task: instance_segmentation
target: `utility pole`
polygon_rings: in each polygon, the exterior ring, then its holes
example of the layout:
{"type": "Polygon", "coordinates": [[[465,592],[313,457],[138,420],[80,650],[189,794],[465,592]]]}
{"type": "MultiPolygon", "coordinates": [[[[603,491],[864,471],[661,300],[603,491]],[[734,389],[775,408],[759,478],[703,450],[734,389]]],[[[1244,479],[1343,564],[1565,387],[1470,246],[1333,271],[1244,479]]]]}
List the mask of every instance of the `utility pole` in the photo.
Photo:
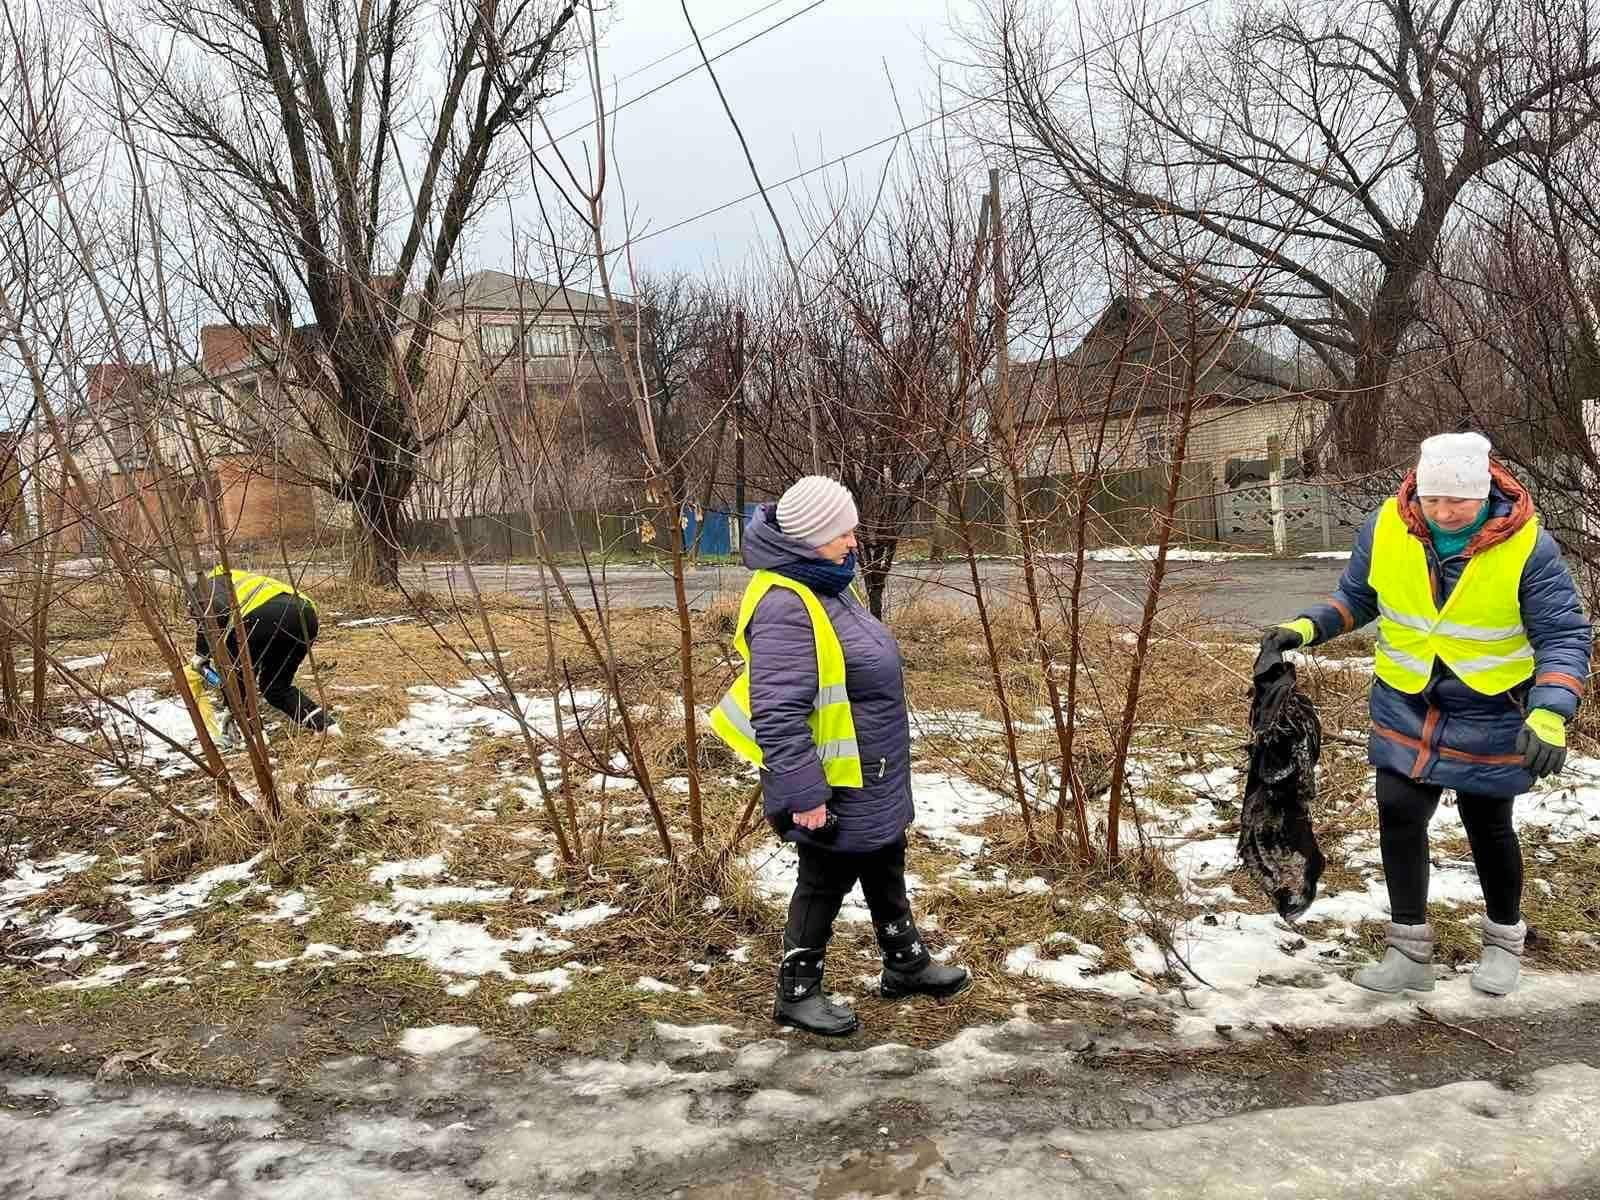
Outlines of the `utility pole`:
{"type": "Polygon", "coordinates": [[[1005,266],[1006,241],[1002,219],[1002,204],[998,167],[989,169],[989,202],[992,237],[992,291],[995,310],[994,321],[996,364],[996,387],[995,422],[1005,457],[1005,473],[1003,481],[1003,523],[1007,553],[1019,553],[1021,544],[1016,490],[1020,475],[1020,465],[1017,459],[1016,424],[1009,384],[1008,325],[1008,300],[1005,266]]]}
{"type": "Polygon", "coordinates": [[[1267,445],[1269,488],[1269,504],[1274,556],[1287,557],[1287,534],[1283,492],[1283,470],[1281,440],[1276,434],[1268,436],[1267,445]]]}
{"type": "Polygon", "coordinates": [[[745,380],[745,315],[742,307],[736,310],[733,355],[735,390],[733,416],[735,462],[735,491],[734,502],[735,510],[731,542],[733,550],[737,552],[741,549],[742,529],[745,517],[746,491],[745,428],[746,413],[745,408],[746,385],[745,380]]]}

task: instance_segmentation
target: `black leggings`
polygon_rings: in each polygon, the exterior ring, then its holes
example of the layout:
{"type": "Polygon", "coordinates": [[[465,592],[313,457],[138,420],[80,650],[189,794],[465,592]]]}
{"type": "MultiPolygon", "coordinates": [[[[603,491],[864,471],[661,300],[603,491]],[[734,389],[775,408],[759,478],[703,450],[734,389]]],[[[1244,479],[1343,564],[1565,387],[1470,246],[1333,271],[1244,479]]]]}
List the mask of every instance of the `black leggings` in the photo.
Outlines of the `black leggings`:
{"type": "MultiPolygon", "coordinates": [[[[298,724],[314,729],[323,729],[327,722],[322,707],[295,686],[293,680],[319,630],[318,618],[314,606],[298,596],[285,594],[269,600],[244,618],[250,657],[261,697],[298,724]]],[[[230,633],[228,640],[230,653],[237,659],[236,635],[230,633]]]]}
{"type": "Polygon", "coordinates": [[[790,903],[785,934],[786,947],[823,950],[832,934],[834,921],[847,894],[859,879],[874,922],[878,926],[901,920],[911,913],[905,882],[906,843],[903,838],[869,853],[841,853],[800,844],[798,879],[790,903]]]}
{"type": "MultiPolygon", "coordinates": [[[[1425,924],[1429,879],[1428,825],[1438,805],[1442,788],[1420,783],[1382,768],[1375,777],[1380,826],[1380,845],[1393,922],[1400,924],[1425,924]]],[[[1520,845],[1512,823],[1513,798],[1459,792],[1457,796],[1458,810],[1466,831],[1484,897],[1488,920],[1505,926],[1518,923],[1524,875],[1520,845]]]]}

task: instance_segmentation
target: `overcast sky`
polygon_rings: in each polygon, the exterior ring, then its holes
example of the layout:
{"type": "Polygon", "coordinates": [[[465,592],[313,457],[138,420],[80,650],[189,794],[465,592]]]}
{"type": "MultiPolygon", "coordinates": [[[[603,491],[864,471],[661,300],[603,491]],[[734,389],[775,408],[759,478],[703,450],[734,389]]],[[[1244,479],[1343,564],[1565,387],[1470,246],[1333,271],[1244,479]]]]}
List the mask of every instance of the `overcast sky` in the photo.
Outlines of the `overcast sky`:
{"type": "MultiPolygon", "coordinates": [[[[953,44],[947,0],[822,0],[690,0],[690,11],[711,55],[759,33],[755,40],[713,63],[768,184],[898,132],[899,121],[887,76],[892,75],[909,123],[923,119],[935,87],[935,60],[953,44]]],[[[663,228],[754,190],[751,175],[711,81],[703,68],[619,113],[615,155],[637,231],[663,228]]],[[[700,62],[678,0],[618,0],[611,28],[602,35],[601,66],[609,91],[625,102],[700,62]]],[[[638,265],[644,270],[680,269],[697,272],[742,265],[773,229],[759,198],[637,244],[638,265]]],[[[474,257],[481,266],[511,267],[504,213],[484,222],[474,257]]],[[[582,125],[590,117],[583,79],[577,77],[569,94],[552,102],[550,124],[559,134],[582,125]]],[[[890,146],[826,172],[832,182],[875,180],[890,146]]],[[[537,208],[530,197],[519,202],[519,220],[537,222],[537,208]]],[[[584,135],[562,142],[562,149],[580,160],[584,135]]],[[[820,173],[793,188],[823,186],[820,173]]],[[[789,218],[793,210],[780,204],[780,215],[789,218]]]]}

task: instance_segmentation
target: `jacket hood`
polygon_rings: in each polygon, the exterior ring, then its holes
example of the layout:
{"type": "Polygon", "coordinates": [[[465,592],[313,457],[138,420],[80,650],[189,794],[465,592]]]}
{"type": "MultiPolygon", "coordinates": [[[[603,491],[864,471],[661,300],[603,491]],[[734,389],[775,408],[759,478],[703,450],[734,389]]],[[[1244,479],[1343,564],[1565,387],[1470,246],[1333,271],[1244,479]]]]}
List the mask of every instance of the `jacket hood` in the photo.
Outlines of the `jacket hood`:
{"type": "MultiPolygon", "coordinates": [[[[1512,537],[1535,516],[1531,495],[1510,471],[1497,462],[1491,460],[1490,517],[1465,549],[1469,556],[1486,550],[1512,537]]],[[[1413,468],[1404,478],[1397,492],[1398,506],[1410,532],[1426,543],[1432,539],[1417,496],[1416,473],[1413,468]]]]}
{"type": "Polygon", "coordinates": [[[801,540],[781,531],[776,524],[776,505],[764,504],[756,507],[745,527],[741,548],[743,564],[750,570],[772,570],[795,563],[815,563],[821,561],[813,548],[801,540]]]}

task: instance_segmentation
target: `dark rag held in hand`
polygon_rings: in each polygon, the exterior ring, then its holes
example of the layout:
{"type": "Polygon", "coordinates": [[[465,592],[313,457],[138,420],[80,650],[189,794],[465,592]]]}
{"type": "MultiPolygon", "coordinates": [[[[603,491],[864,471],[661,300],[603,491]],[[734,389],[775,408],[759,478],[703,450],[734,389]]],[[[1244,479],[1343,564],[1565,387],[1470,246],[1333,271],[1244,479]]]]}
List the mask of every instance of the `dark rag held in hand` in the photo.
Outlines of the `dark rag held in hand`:
{"type": "Polygon", "coordinates": [[[1326,861],[1316,842],[1309,810],[1315,795],[1315,769],[1320,754],[1321,726],[1313,704],[1297,689],[1295,666],[1281,661],[1256,677],[1252,697],[1250,759],[1238,846],[1241,859],[1273,901],[1280,916],[1293,921],[1311,906],[1326,861]]]}

